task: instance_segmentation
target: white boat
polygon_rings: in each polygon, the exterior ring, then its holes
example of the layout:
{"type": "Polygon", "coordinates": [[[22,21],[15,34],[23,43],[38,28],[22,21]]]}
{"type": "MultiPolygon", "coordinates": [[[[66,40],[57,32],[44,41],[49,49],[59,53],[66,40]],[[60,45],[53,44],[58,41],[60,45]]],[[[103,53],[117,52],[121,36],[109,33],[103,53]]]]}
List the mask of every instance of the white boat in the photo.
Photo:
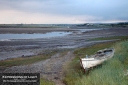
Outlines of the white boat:
{"type": "Polygon", "coordinates": [[[80,58],[80,63],[82,67],[85,71],[90,68],[98,65],[103,63],[105,61],[113,57],[114,53],[114,49],[113,48],[110,48],[106,49],[100,50],[93,55],[89,56],[89,58],[85,57],[87,58],[80,58]]]}

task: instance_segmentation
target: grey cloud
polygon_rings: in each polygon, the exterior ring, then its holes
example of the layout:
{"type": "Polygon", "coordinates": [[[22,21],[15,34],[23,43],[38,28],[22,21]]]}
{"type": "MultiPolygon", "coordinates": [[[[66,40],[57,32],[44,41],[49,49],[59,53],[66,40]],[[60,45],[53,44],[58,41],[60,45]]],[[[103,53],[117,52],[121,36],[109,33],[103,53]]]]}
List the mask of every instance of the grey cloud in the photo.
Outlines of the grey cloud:
{"type": "Polygon", "coordinates": [[[66,16],[64,15],[73,16],[77,16],[88,15],[98,17],[103,17],[101,18],[105,20],[112,19],[128,19],[128,9],[127,11],[128,5],[128,0],[0,0],[0,10],[10,9],[15,10],[26,12],[39,13],[45,13],[50,14],[61,15],[66,16]]]}

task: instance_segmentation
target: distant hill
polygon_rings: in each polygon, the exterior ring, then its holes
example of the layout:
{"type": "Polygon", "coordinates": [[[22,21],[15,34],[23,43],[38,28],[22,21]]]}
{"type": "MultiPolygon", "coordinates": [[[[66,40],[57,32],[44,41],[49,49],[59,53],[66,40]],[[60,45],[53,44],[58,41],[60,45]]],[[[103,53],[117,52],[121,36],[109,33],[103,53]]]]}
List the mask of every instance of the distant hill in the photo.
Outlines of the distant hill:
{"type": "Polygon", "coordinates": [[[51,27],[49,28],[54,27],[68,27],[74,25],[72,24],[0,24],[0,28],[48,28],[51,27]]]}

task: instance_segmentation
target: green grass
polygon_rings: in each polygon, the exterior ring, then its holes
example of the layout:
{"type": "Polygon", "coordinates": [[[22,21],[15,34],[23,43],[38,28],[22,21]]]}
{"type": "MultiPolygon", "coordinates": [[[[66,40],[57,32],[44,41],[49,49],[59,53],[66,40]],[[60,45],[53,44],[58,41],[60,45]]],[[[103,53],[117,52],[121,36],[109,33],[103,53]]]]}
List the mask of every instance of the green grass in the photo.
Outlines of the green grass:
{"type": "Polygon", "coordinates": [[[118,39],[123,40],[128,39],[128,36],[113,36],[109,37],[104,37],[91,39],[91,41],[104,40],[109,40],[118,39]]]}
{"type": "Polygon", "coordinates": [[[90,55],[94,53],[98,50],[110,47],[111,46],[115,43],[113,42],[109,42],[107,43],[103,43],[94,45],[90,47],[83,48],[77,49],[74,53],[77,58],[81,57],[85,57],[85,55],[90,55]]]}
{"type": "Polygon", "coordinates": [[[116,43],[111,43],[99,44],[91,47],[79,49],[74,52],[76,57],[74,60],[67,65],[65,67],[66,71],[65,69],[65,77],[64,82],[68,85],[128,85],[128,76],[124,76],[124,75],[128,69],[128,41],[124,41],[116,43]],[[79,59],[78,57],[80,56],[81,57],[85,57],[85,54],[91,54],[95,52],[100,49],[106,48],[107,47],[114,47],[116,52],[115,53],[115,54],[112,59],[109,60],[105,62],[101,65],[91,70],[90,70],[88,74],[84,74],[80,66],[79,59]]]}
{"type": "Polygon", "coordinates": [[[43,60],[47,59],[51,57],[51,55],[55,54],[57,52],[52,52],[49,54],[41,55],[30,57],[23,58],[23,57],[18,58],[14,58],[7,60],[0,61],[0,65],[2,68],[7,67],[14,66],[23,65],[30,64],[41,61],[42,60],[43,60]]]}
{"type": "Polygon", "coordinates": [[[42,78],[40,78],[40,85],[55,85],[55,83],[51,81],[46,80],[42,78]]]}

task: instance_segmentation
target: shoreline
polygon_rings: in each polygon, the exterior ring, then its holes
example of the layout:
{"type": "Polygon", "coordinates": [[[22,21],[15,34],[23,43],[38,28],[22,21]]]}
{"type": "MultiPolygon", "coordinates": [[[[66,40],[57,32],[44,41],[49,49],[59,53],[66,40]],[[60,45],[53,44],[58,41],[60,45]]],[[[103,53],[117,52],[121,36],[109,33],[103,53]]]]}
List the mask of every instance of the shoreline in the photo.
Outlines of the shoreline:
{"type": "MultiPolygon", "coordinates": [[[[5,59],[18,57],[27,56],[25,57],[30,56],[37,55],[43,53],[44,50],[61,49],[73,49],[89,45],[89,44],[96,43],[96,41],[89,41],[90,39],[102,37],[117,36],[128,36],[128,29],[108,29],[96,30],[84,32],[77,31],[73,29],[72,30],[74,33],[71,34],[66,36],[50,38],[31,39],[24,39],[16,40],[16,39],[9,41],[0,41],[0,60],[4,58],[5,59]]],[[[105,41],[98,41],[101,42],[107,42],[105,41]]],[[[32,28],[29,28],[29,32],[31,29],[32,28]]],[[[68,30],[64,29],[67,31],[70,31],[68,30]]],[[[57,31],[59,30],[55,30],[53,31],[57,31]]],[[[25,31],[23,28],[22,30],[25,31]]],[[[45,28],[44,32],[46,30],[45,28]]],[[[1,28],[0,31],[1,33],[1,28]]],[[[18,29],[20,30],[22,29],[18,29]]],[[[35,28],[34,30],[36,30],[35,28]]],[[[49,30],[51,30],[50,28],[49,30]]]]}

